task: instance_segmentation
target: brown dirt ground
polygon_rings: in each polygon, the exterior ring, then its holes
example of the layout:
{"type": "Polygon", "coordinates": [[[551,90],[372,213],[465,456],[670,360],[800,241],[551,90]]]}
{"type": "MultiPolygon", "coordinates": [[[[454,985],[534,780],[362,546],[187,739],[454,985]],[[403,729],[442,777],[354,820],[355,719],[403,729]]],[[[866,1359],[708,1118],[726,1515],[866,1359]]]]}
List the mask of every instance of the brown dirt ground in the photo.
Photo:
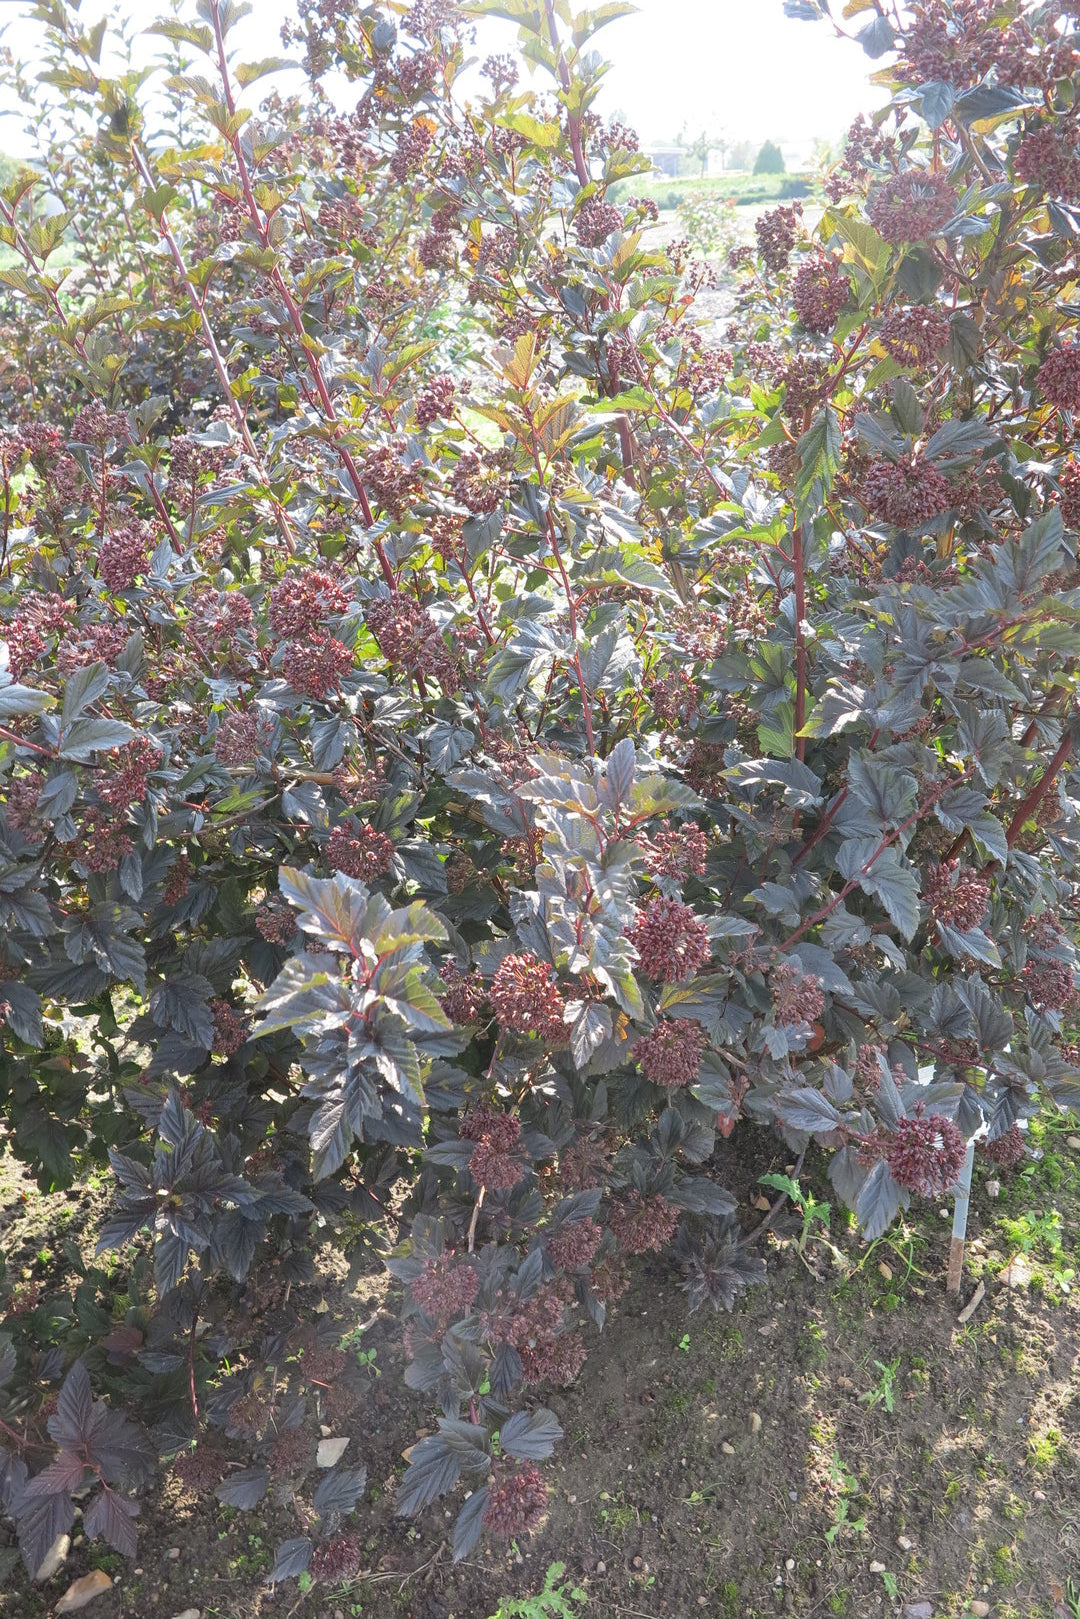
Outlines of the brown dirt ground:
{"type": "MultiPolygon", "coordinates": [[[[436,1504],[413,1525],[392,1514],[402,1452],[434,1414],[405,1388],[393,1297],[375,1274],[348,1297],[334,1277],[294,1299],[303,1314],[325,1302],[346,1329],[378,1312],[364,1339],[382,1375],[361,1377],[353,1408],[337,1418],[334,1431],[352,1436],[349,1459],[367,1463],[369,1485],[355,1519],[364,1549],[363,1575],[345,1588],[265,1586],[277,1541],[299,1532],[292,1512],[272,1503],[245,1515],[171,1484],[144,1507],[135,1566],[94,1545],[76,1543],[62,1572],[43,1590],[27,1586],[20,1566],[0,1595],[2,1619],[33,1619],[52,1612],[68,1581],[96,1566],[112,1574],[115,1586],[85,1609],[92,1619],[171,1619],[188,1608],[229,1619],[488,1619],[503,1601],[538,1592],[551,1562],[566,1563],[566,1584],[584,1588],[583,1619],[760,1619],[779,1614],[866,1619],[925,1602],[936,1619],[961,1619],[972,1600],[989,1603],[994,1619],[1069,1619],[1062,1588],[1080,1575],[1080,1291],[1075,1282],[1080,1154],[1063,1128],[1043,1138],[1044,1154],[990,1200],[983,1168],[978,1169],[965,1295],[983,1278],[988,1294],[966,1326],[943,1291],[948,1224],[932,1206],[868,1253],[835,1208],[830,1242],[812,1238],[802,1256],[791,1231],[765,1238],[770,1284],[747,1295],[732,1314],[686,1316],[685,1299],[665,1259],[642,1264],[575,1386],[546,1396],[567,1433],[548,1472],[551,1505],[541,1529],[509,1550],[482,1550],[455,1567],[446,1540],[452,1512],[436,1504]],[[1030,1249],[1027,1286],[1007,1286],[1001,1272],[1020,1245],[1030,1249]],[[1058,1220],[1024,1229],[1025,1208],[1058,1220]],[[893,1410],[879,1395],[886,1367],[893,1410]]],[[[86,1248],[105,1202],[104,1184],[46,1198],[27,1188],[0,1157],[0,1241],[9,1269],[64,1295],[71,1287],[64,1242],[86,1248]]],[[[782,1145],[745,1126],[719,1152],[714,1172],[742,1192],[746,1226],[762,1217],[750,1205],[759,1172],[785,1167],[782,1145]]],[[[828,1191],[815,1170],[803,1182],[828,1191]]]]}

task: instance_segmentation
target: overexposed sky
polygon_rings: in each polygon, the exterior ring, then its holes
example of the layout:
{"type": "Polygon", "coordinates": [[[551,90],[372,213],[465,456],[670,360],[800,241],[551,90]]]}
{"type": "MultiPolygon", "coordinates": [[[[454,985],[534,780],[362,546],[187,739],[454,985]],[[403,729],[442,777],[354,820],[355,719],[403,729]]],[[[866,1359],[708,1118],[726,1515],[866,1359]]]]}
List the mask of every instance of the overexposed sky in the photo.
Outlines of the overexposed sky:
{"type": "MultiPolygon", "coordinates": [[[[639,14],[610,23],[596,38],[595,45],[612,64],[601,105],[608,114],[620,111],[646,142],[676,138],[684,127],[690,140],[703,131],[736,139],[800,142],[816,137],[837,138],[857,113],[881,104],[882,94],[868,83],[874,65],[855,44],[833,38],[827,25],[795,22],[783,16],[782,0],[638,0],[639,14]]],[[[254,0],[253,10],[230,37],[246,60],[284,53],[280,43],[280,25],[293,10],[293,0],[254,0]]],[[[0,0],[0,20],[5,39],[20,60],[32,61],[37,33],[24,0],[0,0]]],[[[107,11],[145,27],[166,10],[150,0],[83,0],[78,12],[88,27],[107,11]]],[[[32,156],[32,143],[25,129],[27,111],[0,95],[0,149],[15,155],[32,156]]],[[[479,26],[477,55],[512,47],[516,31],[511,25],[488,20],[479,26]]],[[[149,52],[164,42],[147,40],[149,52]]]]}

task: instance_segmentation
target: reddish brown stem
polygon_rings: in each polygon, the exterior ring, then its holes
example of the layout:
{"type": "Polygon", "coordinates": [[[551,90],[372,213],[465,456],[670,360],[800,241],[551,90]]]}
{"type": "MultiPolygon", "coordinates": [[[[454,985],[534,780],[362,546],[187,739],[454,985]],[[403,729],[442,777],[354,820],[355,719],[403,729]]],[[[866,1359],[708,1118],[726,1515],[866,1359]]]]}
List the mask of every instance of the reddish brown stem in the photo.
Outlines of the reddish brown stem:
{"type": "Polygon", "coordinates": [[[1066,734],[1039,780],[1028,792],[1015,813],[1006,832],[1006,841],[1009,848],[1014,846],[1028,820],[1035,814],[1058,774],[1072,752],[1073,746],[1072,736],[1066,734]]]}

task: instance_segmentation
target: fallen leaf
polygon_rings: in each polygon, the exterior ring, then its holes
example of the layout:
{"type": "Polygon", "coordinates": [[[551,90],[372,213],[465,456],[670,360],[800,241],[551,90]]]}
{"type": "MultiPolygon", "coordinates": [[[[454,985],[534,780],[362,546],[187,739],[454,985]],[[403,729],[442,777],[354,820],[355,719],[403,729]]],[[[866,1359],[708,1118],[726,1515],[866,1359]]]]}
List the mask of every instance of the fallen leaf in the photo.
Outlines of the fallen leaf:
{"type": "Polygon", "coordinates": [[[113,1582],[110,1576],[100,1569],[75,1580],[56,1604],[55,1614],[59,1615],[76,1611],[85,1606],[96,1597],[112,1587],[113,1582]]]}

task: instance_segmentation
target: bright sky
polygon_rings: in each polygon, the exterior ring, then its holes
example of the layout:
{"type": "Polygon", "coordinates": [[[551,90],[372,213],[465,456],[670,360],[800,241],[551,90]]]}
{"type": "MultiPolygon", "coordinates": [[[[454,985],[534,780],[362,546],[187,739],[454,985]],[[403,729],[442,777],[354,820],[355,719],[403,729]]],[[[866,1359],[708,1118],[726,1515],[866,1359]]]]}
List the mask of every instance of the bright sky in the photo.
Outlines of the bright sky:
{"type": "MultiPolygon", "coordinates": [[[[880,104],[882,94],[868,83],[873,65],[856,45],[834,39],[827,26],[796,22],[784,17],[781,0],[637,0],[639,13],[611,24],[598,35],[596,45],[612,63],[601,107],[607,112],[620,111],[646,142],[674,139],[685,126],[691,139],[703,130],[733,139],[798,141],[839,137],[857,113],[880,104]]],[[[293,9],[293,0],[254,0],[253,12],[230,36],[246,60],[280,52],[280,26],[293,9]]],[[[37,29],[27,17],[26,0],[0,0],[0,24],[6,24],[4,38],[19,59],[32,60],[37,29]]],[[[80,13],[89,26],[107,9],[134,22],[149,24],[159,10],[151,0],[81,0],[80,13]]],[[[25,130],[26,110],[0,97],[0,109],[10,115],[0,120],[0,148],[16,155],[32,155],[32,144],[25,130]]],[[[480,27],[477,50],[481,57],[493,50],[512,48],[514,28],[491,20],[480,27]]]]}

